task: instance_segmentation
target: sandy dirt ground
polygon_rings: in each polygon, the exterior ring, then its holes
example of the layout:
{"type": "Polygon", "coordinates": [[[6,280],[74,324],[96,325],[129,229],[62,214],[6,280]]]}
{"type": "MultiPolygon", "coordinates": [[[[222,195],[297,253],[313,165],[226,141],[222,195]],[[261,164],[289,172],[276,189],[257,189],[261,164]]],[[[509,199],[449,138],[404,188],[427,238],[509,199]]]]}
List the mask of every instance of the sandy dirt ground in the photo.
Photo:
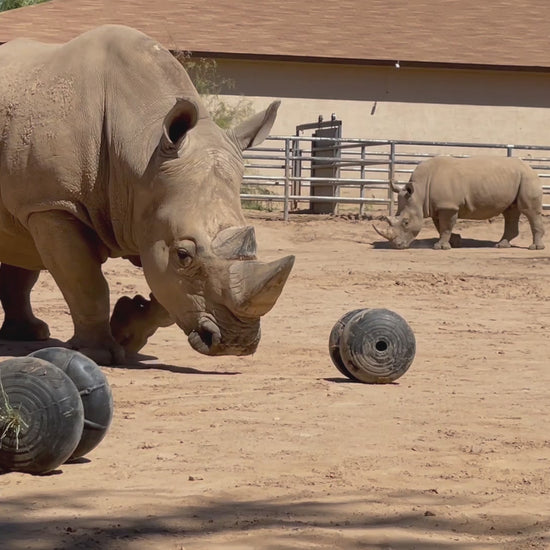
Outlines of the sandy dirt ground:
{"type": "MultiPolygon", "coordinates": [[[[502,222],[460,222],[464,248],[434,252],[435,229],[428,222],[412,250],[398,251],[385,247],[366,220],[300,216],[287,223],[256,214],[251,221],[256,227],[261,259],[269,260],[290,253],[297,255],[295,267],[277,306],[264,318],[262,342],[254,356],[211,358],[194,353],[178,328],[161,328],[129,366],[103,368],[112,387],[115,409],[112,425],[103,442],[85,458],[41,477],[14,472],[0,476],[0,548],[4,550],[37,549],[165,550],[380,549],[549,549],[550,537],[550,216],[545,218],[547,250],[529,252],[530,232],[525,220],[515,247],[505,250],[492,248],[502,231],[502,222]],[[328,353],[328,336],[334,324],[347,310],[385,307],[401,314],[416,333],[416,358],[407,373],[392,384],[372,385],[351,382],[334,369],[328,353]]],[[[54,345],[71,337],[72,327],[68,309],[48,274],[44,273],[32,294],[37,314],[49,322],[54,345]]],[[[122,260],[111,260],[105,267],[113,298],[147,291],[141,272],[122,260]]],[[[43,345],[1,343],[1,358],[24,354],[43,345]]]]}

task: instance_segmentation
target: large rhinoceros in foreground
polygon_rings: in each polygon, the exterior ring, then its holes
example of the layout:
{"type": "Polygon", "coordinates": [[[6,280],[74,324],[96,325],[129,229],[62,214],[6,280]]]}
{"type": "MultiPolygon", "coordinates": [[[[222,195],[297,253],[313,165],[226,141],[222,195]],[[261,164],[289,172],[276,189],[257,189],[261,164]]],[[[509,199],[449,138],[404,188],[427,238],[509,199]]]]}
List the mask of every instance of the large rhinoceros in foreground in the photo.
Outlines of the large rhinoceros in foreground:
{"type": "Polygon", "coordinates": [[[437,157],[421,162],[414,171],[408,183],[402,186],[392,183],[392,189],[398,193],[398,209],[396,217],[387,218],[387,226],[373,227],[396,248],[407,248],[421,230],[424,218],[431,217],[440,235],[439,239],[433,247],[437,249],[449,249],[452,230],[458,218],[477,220],[489,219],[502,213],[505,221],[504,234],[496,247],[510,247],[510,241],[518,235],[518,225],[520,214],[524,214],[528,219],[533,235],[533,242],[529,249],[544,249],[542,239],[544,232],[542,217],[542,186],[537,174],[524,162],[516,158],[487,156],[465,158],[437,157]]]}
{"type": "Polygon", "coordinates": [[[158,327],[176,323],[184,330],[193,349],[208,355],[254,353],[260,338],[260,317],[273,307],[294,263],[292,255],[270,263],[257,262],[253,229],[245,226],[239,195],[244,167],[241,152],[266,138],[276,117],[278,102],[231,131],[223,131],[211,120],[185,70],[166,49],[142,33],[126,27],[111,25],[94,29],[65,44],[54,45],[19,39],[0,46],[0,298],[5,313],[0,339],[47,339],[49,327],[32,314],[29,292],[42,269],[48,269],[66,298],[74,324],[74,337],[67,343],[103,364],[124,362],[125,350],[138,350],[158,327]],[[100,267],[109,257],[125,257],[142,267],[152,293],[150,301],[140,297],[120,301],[109,321],[109,289],[100,267]]]}

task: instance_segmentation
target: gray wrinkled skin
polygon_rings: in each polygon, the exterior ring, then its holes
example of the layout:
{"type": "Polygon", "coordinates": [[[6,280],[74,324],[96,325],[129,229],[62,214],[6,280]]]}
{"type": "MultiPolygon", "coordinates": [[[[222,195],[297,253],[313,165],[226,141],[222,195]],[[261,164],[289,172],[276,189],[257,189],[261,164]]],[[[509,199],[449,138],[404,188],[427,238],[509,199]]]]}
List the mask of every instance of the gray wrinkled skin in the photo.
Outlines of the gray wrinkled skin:
{"type": "Polygon", "coordinates": [[[86,33],[65,44],[43,44],[19,38],[0,47],[0,297],[5,314],[0,339],[43,339],[49,336],[48,326],[32,314],[29,295],[41,269],[49,270],[68,303],[76,332],[68,344],[103,364],[124,362],[125,350],[137,351],[158,327],[176,323],[184,330],[194,350],[211,355],[253,353],[260,339],[260,318],[273,307],[291,270],[294,258],[289,256],[266,264],[256,260],[254,231],[245,225],[238,196],[243,173],[242,150],[262,142],[275,120],[279,101],[231,131],[222,131],[210,118],[184,69],[167,50],[142,33],[123,26],[107,25],[86,33]],[[109,321],[109,291],[100,266],[109,257],[126,257],[142,267],[152,293],[149,299],[127,299],[115,307],[113,318],[109,321]]]}
{"type": "Polygon", "coordinates": [[[511,246],[509,242],[519,234],[518,224],[521,213],[528,218],[533,236],[533,242],[529,249],[543,249],[542,186],[537,174],[524,162],[515,158],[491,156],[480,156],[468,158],[436,157],[420,163],[411,176],[410,181],[401,187],[392,184],[393,190],[398,193],[398,210],[395,217],[387,218],[385,226],[375,226],[376,231],[398,249],[408,248],[421,230],[424,218],[431,217],[440,235],[439,240],[434,244],[434,249],[451,249],[451,244],[460,242],[460,236],[451,232],[457,219],[484,220],[503,214],[505,223],[503,236],[496,246],[505,248],[511,246]]]}

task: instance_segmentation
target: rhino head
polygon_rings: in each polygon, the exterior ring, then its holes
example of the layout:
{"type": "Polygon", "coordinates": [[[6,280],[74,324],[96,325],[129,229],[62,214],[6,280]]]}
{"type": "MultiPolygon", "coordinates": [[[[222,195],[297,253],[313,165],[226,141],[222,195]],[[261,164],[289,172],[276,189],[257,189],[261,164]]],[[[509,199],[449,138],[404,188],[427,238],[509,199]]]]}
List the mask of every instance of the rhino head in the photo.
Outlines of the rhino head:
{"type": "Polygon", "coordinates": [[[268,134],[275,119],[279,102],[272,103],[268,109],[229,131],[222,130],[191,100],[179,99],[164,121],[162,135],[138,190],[134,215],[138,221],[135,225],[140,258],[146,280],[156,299],[168,312],[170,316],[187,335],[190,345],[198,352],[209,355],[243,355],[255,352],[260,338],[260,318],[273,307],[281,292],[293,265],[294,257],[289,256],[267,263],[256,260],[256,242],[253,228],[246,225],[241,209],[240,190],[244,169],[242,150],[260,143],[268,134]]]}
{"type": "Polygon", "coordinates": [[[415,191],[413,183],[409,182],[404,185],[398,185],[391,181],[391,190],[398,194],[398,210],[395,217],[385,217],[385,225],[381,226],[373,225],[376,232],[389,241],[394,248],[402,249],[408,248],[413,240],[418,236],[423,224],[423,208],[422,199],[415,191]]]}

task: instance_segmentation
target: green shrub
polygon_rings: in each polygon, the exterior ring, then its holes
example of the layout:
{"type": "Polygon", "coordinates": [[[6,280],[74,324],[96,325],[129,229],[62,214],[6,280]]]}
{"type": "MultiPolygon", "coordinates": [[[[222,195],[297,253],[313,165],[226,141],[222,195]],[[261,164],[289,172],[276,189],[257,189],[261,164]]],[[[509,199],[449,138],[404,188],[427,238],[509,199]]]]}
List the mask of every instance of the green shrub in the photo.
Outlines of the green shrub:
{"type": "Polygon", "coordinates": [[[0,0],[0,12],[23,7],[36,4],[43,3],[49,0],[0,0]]]}
{"type": "Polygon", "coordinates": [[[184,66],[214,121],[223,129],[227,129],[238,124],[254,114],[251,101],[243,97],[235,104],[231,104],[219,97],[223,90],[235,90],[235,83],[232,79],[219,76],[217,63],[215,59],[207,58],[193,58],[190,52],[179,52],[175,57],[184,66]]]}

